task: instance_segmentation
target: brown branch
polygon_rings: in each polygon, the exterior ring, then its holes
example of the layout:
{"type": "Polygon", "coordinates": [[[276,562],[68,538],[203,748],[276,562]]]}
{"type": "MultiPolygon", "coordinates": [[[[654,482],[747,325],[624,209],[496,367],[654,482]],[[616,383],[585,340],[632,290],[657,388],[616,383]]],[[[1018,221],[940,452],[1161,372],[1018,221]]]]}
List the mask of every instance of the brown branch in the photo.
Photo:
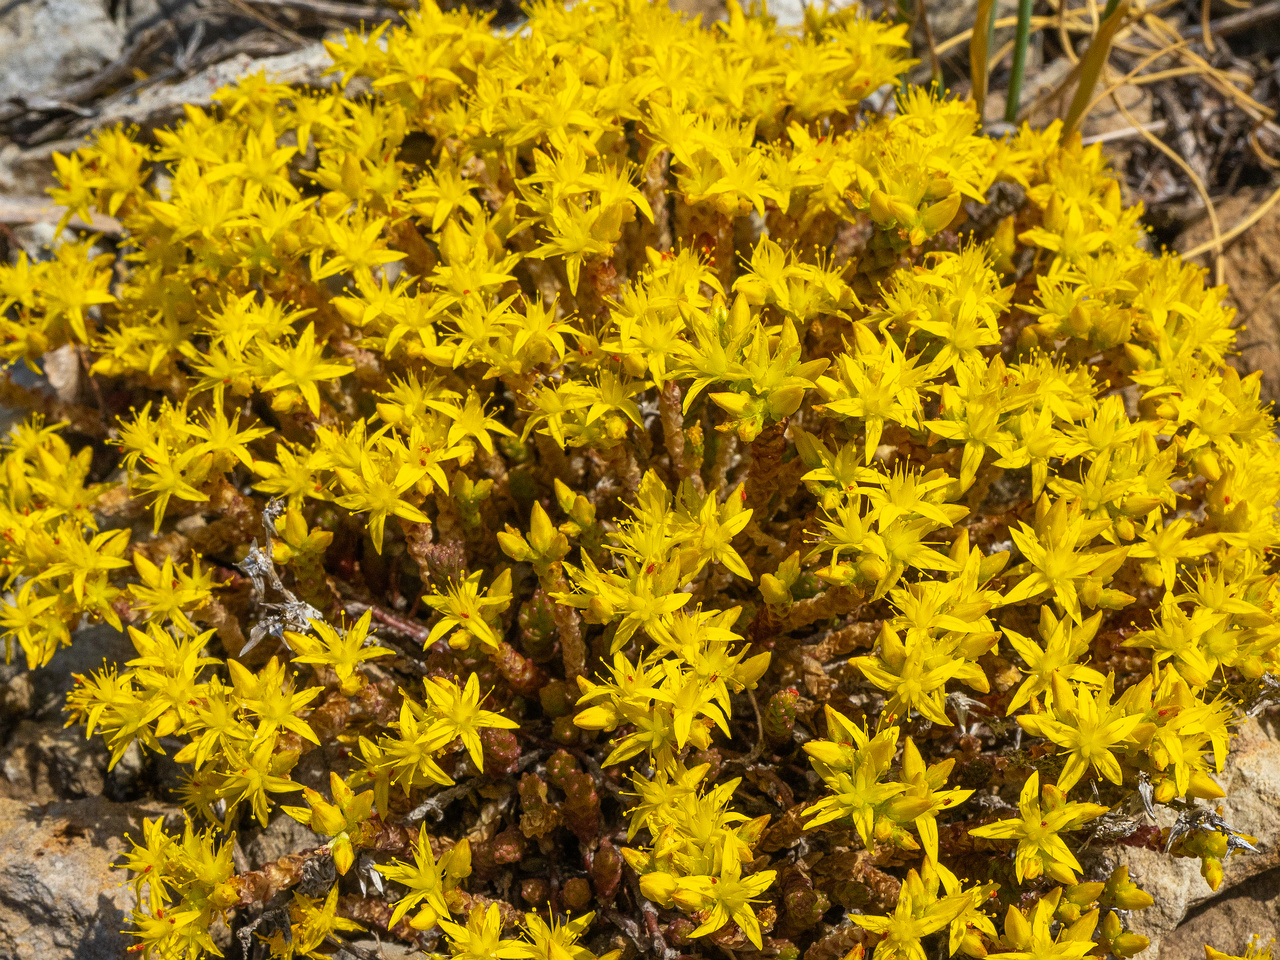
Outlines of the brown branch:
{"type": "MultiPolygon", "coordinates": [[[[0,223],[9,224],[57,223],[66,212],[67,208],[53,203],[46,197],[30,196],[0,197],[0,223]]],[[[93,211],[87,224],[79,215],[70,218],[69,223],[72,227],[118,236],[123,233],[123,225],[115,218],[93,211]]]]}
{"type": "Polygon", "coordinates": [[[347,612],[356,615],[360,615],[367,611],[371,613],[373,619],[398,632],[425,645],[431,631],[426,626],[404,619],[389,611],[374,604],[356,600],[349,600],[344,605],[347,612]]]}
{"type": "Polygon", "coordinates": [[[298,10],[329,18],[352,22],[365,20],[375,22],[391,19],[400,16],[400,11],[390,6],[380,6],[335,2],[335,0],[247,0],[247,2],[262,6],[298,10]]]}
{"type": "Polygon", "coordinates": [[[131,79],[133,69],[151,57],[174,33],[173,25],[167,21],[140,34],[131,46],[113,61],[91,76],[58,89],[56,99],[45,100],[37,97],[15,97],[16,102],[0,105],[0,123],[7,122],[28,112],[51,110],[67,110],[84,113],[75,109],[77,105],[96,98],[110,89],[131,79]]]}
{"type": "MultiPolygon", "coordinates": [[[[1269,25],[1272,21],[1280,19],[1280,0],[1271,0],[1248,9],[1213,20],[1209,24],[1214,36],[1221,37],[1253,30],[1269,25]]],[[[1189,25],[1181,31],[1181,36],[1188,39],[1198,40],[1203,38],[1204,30],[1202,25],[1189,25]]]]}

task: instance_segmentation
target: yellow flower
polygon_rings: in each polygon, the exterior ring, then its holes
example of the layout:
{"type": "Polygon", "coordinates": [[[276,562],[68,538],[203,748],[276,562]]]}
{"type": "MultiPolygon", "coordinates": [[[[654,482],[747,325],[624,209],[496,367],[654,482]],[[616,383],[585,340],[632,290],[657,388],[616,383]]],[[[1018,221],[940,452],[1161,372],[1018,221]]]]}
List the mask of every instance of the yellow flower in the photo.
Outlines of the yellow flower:
{"type": "Polygon", "coordinates": [[[1078,872],[1082,869],[1077,859],[1058,834],[1063,831],[1071,830],[1107,812],[1108,807],[1091,803],[1065,802],[1061,792],[1050,786],[1044,787],[1045,803],[1042,807],[1039,773],[1035,770],[1024,784],[1019,800],[1020,818],[999,821],[969,830],[971,836],[988,839],[1018,841],[1015,857],[1015,871],[1019,881],[1046,875],[1062,883],[1078,883],[1078,872]]]}
{"type": "Polygon", "coordinates": [[[1127,713],[1125,701],[1111,704],[1114,688],[1114,674],[1108,674],[1096,695],[1085,685],[1074,686],[1056,671],[1051,680],[1053,699],[1045,713],[1020,716],[1017,721],[1025,730],[1063,747],[1067,758],[1058,781],[1060,790],[1069,791],[1089,767],[1115,784],[1122,784],[1123,775],[1113,750],[1125,744],[1143,718],[1143,713],[1127,713]]]}

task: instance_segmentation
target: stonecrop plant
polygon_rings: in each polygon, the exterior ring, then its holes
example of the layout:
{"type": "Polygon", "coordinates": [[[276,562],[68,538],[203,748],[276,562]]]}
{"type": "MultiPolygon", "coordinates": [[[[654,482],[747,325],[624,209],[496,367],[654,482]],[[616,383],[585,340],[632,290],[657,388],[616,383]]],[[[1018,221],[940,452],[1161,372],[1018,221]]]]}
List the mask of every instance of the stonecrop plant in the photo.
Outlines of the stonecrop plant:
{"type": "Polygon", "coordinates": [[[460,958],[745,957],[868,960],[1129,958],[1147,946],[1129,919],[1153,901],[1121,860],[1125,844],[1198,860],[1215,889],[1228,857],[1252,846],[1215,807],[1235,725],[1276,699],[1280,452],[1255,380],[1229,367],[1233,314],[1199,268],[1154,249],[1097,148],[1052,128],[987,137],[972,103],[899,83],[911,63],[904,26],[815,9],[793,33],[737,6],[711,30],[641,0],[538,1],[513,35],[428,2],[416,13],[330,44],[332,85],[298,90],[251,75],[168,130],[109,129],[58,162],[57,203],[119,218],[123,240],[65,239],[45,258],[0,266],[0,353],[11,366],[61,351],[83,366],[78,398],[59,401],[6,377],[0,399],[33,412],[3,443],[3,626],[6,652],[40,668],[89,621],[128,631],[137,658],[78,678],[66,710],[112,753],[166,754],[181,770],[182,820],[150,819],[130,843],[134,950],[146,958],[323,957],[369,935],[460,958]],[[236,842],[284,817],[314,830],[314,843],[256,870],[234,857],[236,842]]]}

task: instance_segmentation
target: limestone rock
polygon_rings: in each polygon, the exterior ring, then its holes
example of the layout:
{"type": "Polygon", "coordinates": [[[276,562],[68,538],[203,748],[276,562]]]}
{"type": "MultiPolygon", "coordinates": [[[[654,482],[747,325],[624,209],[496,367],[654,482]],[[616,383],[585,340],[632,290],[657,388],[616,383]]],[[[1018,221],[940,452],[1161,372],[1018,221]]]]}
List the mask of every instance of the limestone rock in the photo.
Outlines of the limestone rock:
{"type": "Polygon", "coordinates": [[[180,83],[160,84],[140,90],[136,95],[113,99],[104,104],[102,112],[94,121],[95,126],[107,127],[117,122],[136,123],[147,126],[168,122],[181,117],[183,105],[210,106],[213,94],[219,89],[235,83],[242,77],[263,71],[269,80],[283,84],[300,84],[315,85],[325,83],[322,74],[332,63],[332,58],[321,43],[315,43],[290,53],[258,59],[240,54],[209,67],[180,83]]]}
{"type": "Polygon", "coordinates": [[[100,738],[86,739],[80,727],[64,728],[61,723],[24,720],[14,730],[5,744],[0,762],[0,795],[18,799],[46,801],[99,795],[103,790],[109,755],[100,738]]]}
{"type": "MultiPolygon", "coordinates": [[[[47,665],[29,674],[32,685],[32,716],[38,719],[65,721],[66,717],[62,709],[66,702],[66,695],[75,687],[75,674],[87,674],[100,670],[105,666],[119,666],[138,655],[128,635],[107,625],[97,625],[78,630],[73,634],[71,645],[59,649],[47,665]]],[[[25,662],[20,662],[20,667],[25,671],[25,662]]]]}
{"type": "Polygon", "coordinates": [[[1264,943],[1280,936],[1280,870],[1271,870],[1242,885],[1234,887],[1222,896],[1192,911],[1179,927],[1163,939],[1160,947],[1159,960],[1195,960],[1203,955],[1203,946],[1207,944],[1232,956],[1242,956],[1254,938],[1264,943]]]}
{"type": "Polygon", "coordinates": [[[27,0],[0,5],[0,103],[15,97],[57,100],[57,89],[91,75],[122,54],[125,33],[120,25],[109,17],[104,0],[27,0]]]}
{"type": "MultiPolygon", "coordinates": [[[[107,665],[119,666],[137,654],[127,636],[109,626],[93,626],[75,632],[71,646],[60,649],[46,667],[30,671],[20,653],[13,664],[0,665],[0,797],[21,800],[55,801],[105,794],[116,800],[139,795],[142,791],[124,782],[131,766],[127,762],[108,775],[109,753],[99,734],[87,739],[80,725],[65,726],[66,716],[63,710],[68,692],[75,686],[75,674],[87,675],[107,665]]],[[[142,756],[136,749],[127,758],[136,763],[142,756]]]]}
{"type": "MultiPolygon", "coordinates": [[[[250,831],[250,836],[243,847],[251,869],[258,869],[287,855],[313,849],[328,842],[328,838],[318,835],[304,825],[277,811],[264,829],[250,831]]],[[[291,800],[287,802],[297,803],[301,800],[291,800]]]]}
{"type": "Polygon", "coordinates": [[[123,885],[126,875],[111,868],[111,864],[128,845],[124,833],[140,834],[143,816],[165,815],[167,808],[116,804],[96,797],[76,801],[47,804],[0,799],[0,918],[0,955],[8,960],[120,960],[133,939],[122,931],[134,900],[131,890],[123,885]]]}
{"type": "MultiPolygon", "coordinates": [[[[1252,719],[1241,726],[1222,774],[1216,777],[1228,796],[1219,802],[1225,820],[1234,827],[1257,838],[1257,853],[1240,852],[1224,861],[1224,882],[1215,894],[1200,875],[1200,860],[1171,857],[1161,852],[1138,848],[1120,848],[1113,854],[1118,862],[1128,865],[1131,878],[1155,899],[1155,904],[1146,910],[1132,914],[1132,928],[1152,940],[1148,950],[1139,955],[1139,960],[1192,960],[1203,953],[1202,945],[1192,953],[1162,954],[1162,945],[1198,906],[1254,888],[1254,878],[1280,867],[1280,820],[1275,813],[1280,807],[1280,741],[1275,732],[1252,719]]],[[[1162,808],[1160,825],[1167,828],[1173,821],[1173,812],[1162,808]]]]}

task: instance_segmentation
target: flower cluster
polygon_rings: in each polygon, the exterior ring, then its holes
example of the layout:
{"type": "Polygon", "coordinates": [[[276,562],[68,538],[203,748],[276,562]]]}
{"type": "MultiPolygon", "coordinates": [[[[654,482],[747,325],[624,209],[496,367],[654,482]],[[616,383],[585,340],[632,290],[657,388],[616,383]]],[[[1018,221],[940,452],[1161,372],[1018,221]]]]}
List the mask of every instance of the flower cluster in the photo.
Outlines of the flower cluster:
{"type": "Polygon", "coordinates": [[[106,130],[58,162],[57,203],[119,218],[124,240],[66,239],[44,259],[0,266],[0,357],[36,366],[57,350],[81,366],[80,395],[56,401],[5,376],[0,398],[36,414],[4,441],[1,621],[7,651],[42,666],[88,621],[127,630],[138,657],[79,678],[67,710],[112,752],[167,753],[182,770],[183,826],[148,820],[131,853],[136,951],[159,960],[195,960],[239,943],[277,957],[328,956],[367,931],[464,958],[805,957],[1129,958],[1147,944],[1129,919],[1150,902],[1121,862],[1124,844],[1197,859],[1215,887],[1228,857],[1252,846],[1212,808],[1236,724],[1277,698],[1280,451],[1256,381],[1227,366],[1234,314],[1198,267],[1153,250],[1100,153],[1053,128],[986,137],[972,103],[897,84],[911,63],[905,26],[816,9],[791,33],[730,1],[728,20],[708,30],[646,0],[538,1],[513,35],[426,0],[418,12],[331,43],[331,85],[299,90],[251,75],[165,131],[106,130]],[[314,831],[316,844],[254,869],[233,859],[234,836],[284,816],[314,831]]]}

